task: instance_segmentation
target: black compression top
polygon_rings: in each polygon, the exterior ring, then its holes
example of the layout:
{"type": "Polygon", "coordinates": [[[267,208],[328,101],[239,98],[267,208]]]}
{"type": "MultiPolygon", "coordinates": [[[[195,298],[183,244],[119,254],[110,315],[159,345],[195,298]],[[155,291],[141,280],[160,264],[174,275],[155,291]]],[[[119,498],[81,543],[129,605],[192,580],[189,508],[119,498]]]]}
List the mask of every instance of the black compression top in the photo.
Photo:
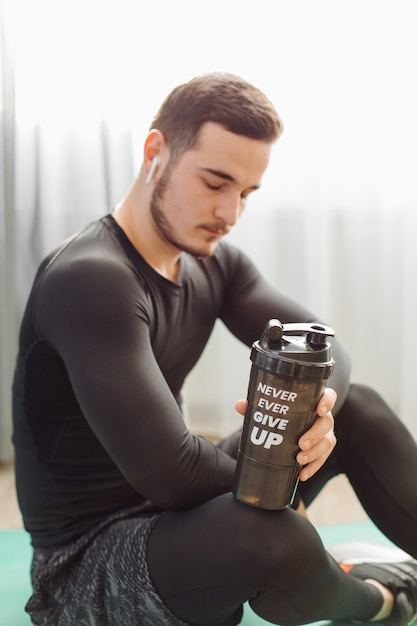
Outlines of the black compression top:
{"type": "MultiPolygon", "coordinates": [[[[58,546],[76,538],[107,515],[124,508],[143,504],[149,510],[182,509],[231,490],[235,461],[227,452],[198,436],[189,433],[180,410],[180,393],[184,380],[200,356],[217,318],[221,319],[236,337],[248,345],[259,337],[268,319],[275,316],[285,322],[312,320],[312,315],[268,286],[245,255],[227,242],[219,243],[213,256],[199,260],[183,252],[179,280],[175,284],[159,275],[141,257],[110,214],[67,241],[45,259],[36,276],[23,319],[13,390],[14,435],[18,497],[26,529],[31,533],[34,547],[58,546]]],[[[333,375],[332,384],[343,397],[348,385],[344,366],[340,377],[333,375]]]]}

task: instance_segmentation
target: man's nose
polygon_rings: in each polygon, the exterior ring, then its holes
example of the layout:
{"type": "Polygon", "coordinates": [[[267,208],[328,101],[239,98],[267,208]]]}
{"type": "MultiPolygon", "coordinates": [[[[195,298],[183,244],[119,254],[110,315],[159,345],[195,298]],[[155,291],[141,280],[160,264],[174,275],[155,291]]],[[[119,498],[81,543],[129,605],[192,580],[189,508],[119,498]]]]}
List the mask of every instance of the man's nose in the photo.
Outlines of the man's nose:
{"type": "Polygon", "coordinates": [[[222,203],[216,208],[215,213],[216,218],[220,219],[225,222],[226,225],[230,226],[234,226],[237,222],[243,210],[243,201],[242,197],[238,194],[223,199],[222,203]]]}

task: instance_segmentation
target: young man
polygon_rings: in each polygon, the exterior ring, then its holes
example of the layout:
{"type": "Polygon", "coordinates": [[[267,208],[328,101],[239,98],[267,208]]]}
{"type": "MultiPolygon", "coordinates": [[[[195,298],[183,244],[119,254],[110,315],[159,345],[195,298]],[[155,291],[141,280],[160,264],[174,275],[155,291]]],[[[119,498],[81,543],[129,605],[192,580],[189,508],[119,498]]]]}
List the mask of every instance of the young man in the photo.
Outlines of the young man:
{"type": "MultiPolygon", "coordinates": [[[[301,624],[321,619],[381,620],[400,626],[409,623],[417,608],[417,562],[411,559],[403,564],[357,566],[347,575],[326,552],[309,520],[292,509],[268,512],[239,502],[231,493],[239,433],[216,445],[188,432],[181,413],[181,387],[207,342],[216,319],[220,318],[237,338],[249,346],[258,337],[271,317],[286,322],[312,321],[314,316],[269,287],[243,253],[221,240],[239,219],[249,195],[259,188],[273,144],[283,129],[277,113],[263,93],[238,77],[214,74],[196,78],[172,91],[156,116],[145,142],[143,166],[130,191],[113,212],[62,244],[39,267],[23,320],[14,385],[14,437],[18,496],[27,530],[31,533],[34,550],[32,572],[33,594],[26,607],[35,625],[158,625],[229,626],[240,623],[243,602],[249,601],[254,611],[272,623],[301,624]]],[[[348,360],[336,340],[333,345],[336,365],[332,383],[337,393],[328,389],[320,400],[315,424],[299,441],[300,482],[298,507],[308,506],[330,477],[345,471],[368,513],[389,538],[413,557],[417,557],[416,443],[378,395],[364,386],[349,386],[348,360]],[[333,430],[333,406],[338,446],[333,430]]],[[[238,412],[244,413],[244,401],[237,403],[238,412]]]]}

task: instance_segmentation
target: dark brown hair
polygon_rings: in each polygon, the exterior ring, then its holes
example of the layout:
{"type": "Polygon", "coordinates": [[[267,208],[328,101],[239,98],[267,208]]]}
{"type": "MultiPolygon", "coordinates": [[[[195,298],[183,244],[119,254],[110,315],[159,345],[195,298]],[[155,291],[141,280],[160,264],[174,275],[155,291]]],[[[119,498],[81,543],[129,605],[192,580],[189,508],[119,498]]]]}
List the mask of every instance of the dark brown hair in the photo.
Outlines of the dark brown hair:
{"type": "Polygon", "coordinates": [[[213,73],[197,76],[188,82],[174,88],[164,101],[152,122],[151,127],[159,130],[163,133],[171,151],[171,159],[174,160],[197,145],[201,126],[207,122],[216,122],[228,131],[254,139],[273,143],[283,131],[283,125],[273,105],[262,91],[238,76],[225,73],[213,73]]]}

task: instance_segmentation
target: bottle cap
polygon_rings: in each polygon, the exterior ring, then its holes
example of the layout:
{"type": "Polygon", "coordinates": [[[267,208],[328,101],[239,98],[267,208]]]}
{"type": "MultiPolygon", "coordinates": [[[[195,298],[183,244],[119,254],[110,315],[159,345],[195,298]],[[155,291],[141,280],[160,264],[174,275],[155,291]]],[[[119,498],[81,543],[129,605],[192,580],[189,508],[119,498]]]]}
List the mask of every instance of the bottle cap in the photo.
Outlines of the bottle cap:
{"type": "Polygon", "coordinates": [[[278,319],[271,319],[266,326],[261,338],[252,345],[251,360],[258,367],[268,372],[288,377],[293,377],[310,381],[325,381],[331,376],[334,366],[334,361],[331,355],[331,345],[327,338],[335,335],[334,330],[327,326],[315,323],[291,324],[284,325],[278,319]]]}

